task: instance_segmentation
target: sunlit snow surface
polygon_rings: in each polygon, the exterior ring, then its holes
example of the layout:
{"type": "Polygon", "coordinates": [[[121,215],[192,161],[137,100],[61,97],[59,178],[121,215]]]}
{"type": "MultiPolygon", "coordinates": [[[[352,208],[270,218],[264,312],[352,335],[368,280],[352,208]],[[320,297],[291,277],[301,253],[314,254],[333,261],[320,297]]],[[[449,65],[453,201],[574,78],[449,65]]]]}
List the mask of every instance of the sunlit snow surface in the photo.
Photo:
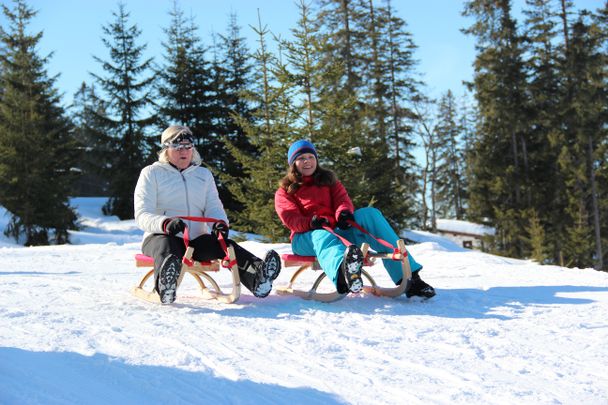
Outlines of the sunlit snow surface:
{"type": "MultiPolygon", "coordinates": [[[[437,289],[437,296],[429,300],[350,295],[342,301],[326,304],[271,293],[267,299],[256,299],[245,287],[238,303],[229,305],[199,300],[193,279],[186,278],[174,305],[154,305],[136,299],[129,292],[146,270],[135,267],[133,257],[139,251],[142,234],[132,222],[101,215],[102,199],[72,199],[81,216],[82,230],[71,234],[73,245],[23,248],[4,236],[0,237],[0,404],[158,404],[162,403],[315,404],[351,403],[364,404],[607,404],[608,396],[608,274],[588,269],[570,269],[499,257],[463,249],[445,239],[422,232],[407,232],[408,238],[422,242],[408,248],[423,266],[422,278],[437,289]]],[[[262,244],[252,237],[242,245],[261,257],[271,247],[282,253],[291,251],[288,244],[262,244]]],[[[389,277],[378,263],[371,271],[380,285],[390,285],[389,277]]],[[[284,268],[274,285],[285,284],[297,268],[284,268]]],[[[222,288],[231,285],[227,270],[217,275],[222,288]]],[[[317,274],[303,275],[301,288],[309,287],[317,274]]],[[[0,225],[3,229],[9,219],[0,208],[0,225]]]]}

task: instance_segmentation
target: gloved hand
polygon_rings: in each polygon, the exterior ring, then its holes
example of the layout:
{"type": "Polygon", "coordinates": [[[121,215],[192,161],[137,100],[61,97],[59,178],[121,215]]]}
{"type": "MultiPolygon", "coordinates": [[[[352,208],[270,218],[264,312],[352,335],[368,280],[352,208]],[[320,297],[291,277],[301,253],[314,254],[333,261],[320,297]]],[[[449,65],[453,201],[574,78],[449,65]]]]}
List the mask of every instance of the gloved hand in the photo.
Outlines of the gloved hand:
{"type": "Polygon", "coordinates": [[[351,227],[351,224],[347,221],[354,221],[354,215],[350,211],[340,211],[338,218],[337,226],[341,229],[347,229],[351,227]]]}
{"type": "Polygon", "coordinates": [[[165,233],[166,234],[175,236],[177,234],[184,231],[186,228],[186,224],[179,218],[169,218],[164,221],[163,225],[163,229],[165,233]]]}
{"type": "Polygon", "coordinates": [[[229,230],[229,226],[224,222],[217,222],[213,224],[212,229],[212,234],[216,236],[218,238],[220,233],[224,239],[228,239],[229,230]]]}
{"type": "Polygon", "coordinates": [[[325,218],[323,217],[319,217],[316,215],[314,215],[311,220],[311,221],[310,225],[312,229],[320,229],[324,226],[328,226],[330,225],[329,221],[325,218]]]}

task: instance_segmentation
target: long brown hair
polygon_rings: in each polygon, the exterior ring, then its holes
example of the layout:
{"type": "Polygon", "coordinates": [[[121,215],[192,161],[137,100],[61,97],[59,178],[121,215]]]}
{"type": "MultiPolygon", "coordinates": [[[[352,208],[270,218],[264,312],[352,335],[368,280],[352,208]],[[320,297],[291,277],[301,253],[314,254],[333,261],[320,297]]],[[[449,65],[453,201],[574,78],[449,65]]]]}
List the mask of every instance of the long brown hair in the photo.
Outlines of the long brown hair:
{"type": "MultiPolygon", "coordinates": [[[[302,178],[303,178],[302,174],[298,172],[295,162],[288,167],[286,175],[279,181],[279,186],[291,194],[296,192],[303,184],[302,178]]],[[[333,186],[337,181],[337,177],[333,171],[322,168],[317,161],[317,167],[312,176],[315,185],[324,186],[333,186]]]]}

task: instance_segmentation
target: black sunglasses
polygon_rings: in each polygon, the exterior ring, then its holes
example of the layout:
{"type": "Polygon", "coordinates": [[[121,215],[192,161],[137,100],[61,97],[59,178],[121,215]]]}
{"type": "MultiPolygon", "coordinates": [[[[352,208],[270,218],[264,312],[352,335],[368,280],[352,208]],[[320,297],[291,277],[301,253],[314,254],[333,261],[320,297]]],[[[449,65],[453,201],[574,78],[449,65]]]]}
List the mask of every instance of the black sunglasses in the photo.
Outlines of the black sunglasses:
{"type": "Polygon", "coordinates": [[[191,143],[171,143],[167,145],[167,146],[172,149],[181,150],[183,149],[188,150],[192,149],[195,146],[191,143]]]}
{"type": "Polygon", "coordinates": [[[190,132],[182,131],[173,139],[169,142],[165,142],[163,145],[170,148],[180,150],[184,149],[189,150],[193,148],[194,139],[192,134],[190,132]],[[191,142],[188,144],[183,144],[180,142],[191,142]]]}

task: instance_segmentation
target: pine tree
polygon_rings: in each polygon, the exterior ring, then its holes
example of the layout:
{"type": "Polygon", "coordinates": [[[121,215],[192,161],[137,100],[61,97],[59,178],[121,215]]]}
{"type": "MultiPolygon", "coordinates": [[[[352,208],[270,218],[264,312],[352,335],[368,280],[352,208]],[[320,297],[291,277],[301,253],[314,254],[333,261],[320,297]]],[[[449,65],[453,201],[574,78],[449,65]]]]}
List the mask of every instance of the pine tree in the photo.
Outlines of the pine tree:
{"type": "MultiPolygon", "coordinates": [[[[241,34],[241,28],[238,24],[236,13],[231,13],[226,35],[218,35],[213,47],[214,57],[212,63],[212,90],[216,95],[214,102],[214,125],[218,137],[236,147],[247,154],[255,154],[255,148],[250,142],[241,123],[252,121],[252,107],[246,96],[252,85],[252,59],[244,37],[241,34]]],[[[245,170],[238,160],[233,158],[230,151],[223,147],[218,153],[218,160],[222,161],[221,172],[226,173],[232,181],[238,182],[246,177],[245,170]]],[[[218,176],[218,183],[219,192],[225,208],[237,216],[242,212],[243,206],[227,187],[222,176],[218,176]]]]}
{"type": "Polygon", "coordinates": [[[418,99],[414,104],[414,110],[417,117],[415,130],[421,140],[424,153],[424,164],[422,168],[421,180],[422,184],[421,189],[421,199],[422,203],[421,212],[421,222],[423,229],[429,229],[434,232],[436,231],[436,187],[437,183],[436,178],[438,158],[437,147],[437,114],[433,114],[431,110],[435,101],[423,96],[418,99]],[[430,197],[430,208],[427,198],[430,197]]]}
{"type": "Polygon", "coordinates": [[[361,25],[366,6],[364,0],[319,0],[320,8],[317,17],[318,22],[325,30],[328,36],[324,53],[325,61],[330,62],[339,61],[341,66],[340,78],[342,83],[334,83],[338,87],[343,87],[347,94],[354,94],[362,85],[362,78],[361,69],[363,58],[359,52],[365,48],[365,34],[361,25]]]}
{"type": "Polygon", "coordinates": [[[61,104],[60,97],[54,87],[56,77],[48,77],[45,66],[50,58],[37,55],[36,48],[42,37],[42,32],[32,35],[27,32],[28,25],[36,13],[22,0],[16,0],[12,9],[2,4],[2,10],[9,26],[0,28],[0,87],[1,91],[0,106],[0,204],[12,214],[9,225],[5,233],[20,241],[23,234],[26,245],[48,244],[50,239],[56,243],[68,243],[68,229],[75,227],[76,214],[69,205],[68,194],[75,175],[69,170],[74,166],[76,145],[72,136],[70,123],[61,104]]]}
{"type": "MultiPolygon", "coordinates": [[[[389,55],[390,44],[396,45],[393,35],[396,25],[391,25],[385,9],[376,7],[368,0],[326,0],[320,2],[320,9],[317,15],[318,31],[322,33],[321,62],[318,103],[321,113],[317,143],[328,160],[327,165],[336,171],[348,190],[355,206],[373,205],[380,209],[396,226],[401,227],[413,217],[411,196],[416,192],[416,180],[413,172],[399,165],[407,161],[391,151],[389,140],[404,135],[404,126],[398,126],[399,134],[392,135],[394,117],[406,111],[401,103],[398,110],[394,109],[394,100],[406,99],[404,93],[399,93],[398,84],[401,77],[392,75],[399,69],[390,71],[390,63],[395,61],[394,54],[389,55]]],[[[407,70],[409,65],[403,62],[402,69],[407,70]]],[[[393,67],[400,66],[398,61],[393,67]]]]}
{"type": "Polygon", "coordinates": [[[287,240],[288,232],[276,218],[274,207],[274,196],[279,180],[284,174],[286,165],[283,142],[295,124],[297,117],[292,108],[293,101],[285,90],[290,86],[276,80],[275,75],[280,69],[277,60],[268,50],[267,37],[270,30],[262,24],[259,16],[259,25],[254,30],[258,36],[259,47],[254,55],[255,65],[255,87],[247,93],[248,101],[259,106],[252,113],[251,117],[248,121],[242,117],[235,117],[238,125],[244,128],[248,140],[255,148],[255,152],[251,153],[238,147],[235,143],[228,141],[227,145],[232,155],[243,166],[245,176],[237,181],[229,181],[229,176],[223,173],[222,177],[235,197],[243,204],[244,208],[234,221],[240,230],[258,233],[273,241],[287,240]]]}
{"type": "Polygon", "coordinates": [[[108,214],[115,215],[122,219],[133,218],[133,191],[141,169],[150,162],[151,150],[157,138],[147,137],[146,130],[154,121],[154,117],[141,117],[152,104],[150,97],[151,86],[155,78],[154,74],[144,77],[151,68],[152,58],[141,61],[145,46],[135,44],[141,32],[136,25],[129,26],[129,15],[123,4],[119,4],[117,12],[113,12],[114,22],[102,27],[104,36],[102,40],[110,54],[110,60],[105,61],[98,57],[94,57],[106,73],[104,76],[92,74],[105,94],[105,101],[108,107],[106,116],[99,116],[111,132],[109,149],[113,152],[105,175],[110,179],[110,198],[103,210],[108,214]]]}
{"type": "Polygon", "coordinates": [[[499,230],[498,247],[503,254],[521,258],[529,249],[521,238],[526,223],[525,212],[532,202],[529,147],[529,118],[526,76],[523,55],[522,38],[518,32],[516,22],[511,15],[510,0],[475,0],[466,2],[464,14],[476,18],[475,23],[464,32],[477,36],[478,53],[475,63],[474,85],[480,112],[477,141],[475,145],[476,156],[471,159],[470,211],[474,221],[489,217],[499,230]]]}
{"type": "Polygon", "coordinates": [[[467,31],[478,36],[478,54],[475,84],[481,117],[473,153],[468,154],[472,169],[471,209],[475,217],[490,217],[498,227],[498,248],[501,252],[518,256],[538,255],[541,249],[551,249],[548,260],[567,265],[603,267],[602,221],[604,186],[602,164],[605,160],[606,50],[600,15],[594,16],[582,11],[574,25],[571,20],[573,4],[569,1],[527,0],[525,37],[521,38],[509,16],[510,2],[478,0],[467,2],[465,14],[478,17],[476,23],[467,31]],[[540,226],[547,240],[539,243],[540,226]],[[492,173],[505,173],[499,179],[492,173]],[[517,232],[531,237],[518,237],[517,232]]]}
{"type": "Polygon", "coordinates": [[[336,172],[348,191],[356,207],[376,204],[376,199],[369,192],[372,185],[364,169],[374,164],[372,145],[368,137],[369,131],[363,115],[364,104],[359,97],[362,80],[360,73],[361,55],[356,52],[363,47],[361,29],[355,22],[360,19],[363,8],[363,0],[322,0],[316,16],[317,30],[322,33],[322,47],[319,52],[322,69],[320,73],[318,107],[321,112],[320,119],[321,123],[315,145],[323,154],[325,165],[336,172]]]}
{"type": "Polygon", "coordinates": [[[472,147],[477,136],[475,130],[478,114],[477,108],[472,99],[473,98],[466,90],[459,100],[459,110],[460,114],[458,118],[459,125],[462,131],[461,144],[462,162],[460,163],[462,168],[461,186],[462,200],[462,219],[468,220],[469,216],[469,202],[470,196],[469,192],[470,182],[470,165],[468,164],[471,155],[475,153],[472,147]]]}
{"type": "Polygon", "coordinates": [[[440,99],[438,107],[438,124],[436,129],[437,141],[436,145],[439,163],[436,174],[438,211],[442,217],[462,219],[464,208],[463,204],[464,192],[461,180],[464,175],[464,168],[462,167],[463,155],[460,144],[462,129],[458,123],[458,112],[456,108],[456,100],[449,89],[446,94],[440,99]]]}
{"type": "Polygon", "coordinates": [[[527,216],[529,219],[529,224],[526,229],[528,234],[527,241],[532,248],[531,251],[531,258],[541,264],[545,263],[549,256],[547,253],[546,236],[544,228],[535,209],[531,209],[527,216]]]}
{"type": "Polygon", "coordinates": [[[396,163],[403,168],[403,172],[406,176],[405,181],[407,187],[413,190],[417,178],[414,174],[417,169],[412,153],[415,143],[411,138],[413,122],[418,118],[412,108],[407,106],[417,101],[421,97],[419,89],[421,83],[414,78],[416,62],[414,58],[414,52],[417,47],[414,43],[411,33],[405,30],[406,22],[394,15],[390,0],[387,0],[387,5],[383,12],[386,20],[383,36],[386,50],[384,74],[388,75],[386,97],[389,102],[389,141],[392,145],[392,150],[395,156],[396,163]]]}
{"type": "Polygon", "coordinates": [[[106,117],[106,104],[98,98],[94,85],[89,86],[84,81],[79,90],[75,93],[73,103],[70,108],[72,121],[74,125],[74,137],[78,143],[79,156],[78,161],[78,168],[80,175],[72,191],[72,195],[83,196],[106,196],[108,192],[109,181],[103,176],[105,164],[111,155],[108,149],[109,141],[107,134],[109,131],[98,117],[106,117]]]}
{"type": "Polygon", "coordinates": [[[601,50],[601,36],[594,30],[587,13],[583,12],[572,26],[570,40],[565,63],[567,104],[565,104],[564,124],[569,142],[560,157],[560,166],[566,179],[566,186],[568,193],[568,205],[566,210],[572,221],[566,228],[569,240],[565,250],[566,260],[577,266],[594,266],[598,269],[603,268],[603,255],[600,219],[599,194],[597,178],[598,166],[604,157],[598,154],[603,150],[598,146],[605,142],[606,115],[605,110],[606,94],[606,59],[601,50]]]}
{"type": "Polygon", "coordinates": [[[416,62],[412,56],[416,48],[411,35],[406,29],[407,23],[395,15],[389,0],[386,7],[379,7],[371,0],[367,0],[366,13],[362,15],[365,43],[368,51],[364,53],[362,74],[364,86],[361,93],[364,99],[368,99],[364,112],[365,120],[370,123],[368,131],[377,159],[371,166],[367,173],[368,178],[373,179],[377,187],[371,190],[378,200],[377,206],[400,228],[417,220],[415,213],[417,208],[412,196],[418,192],[418,170],[412,151],[414,146],[413,137],[413,120],[415,116],[411,107],[413,101],[420,97],[419,88],[421,83],[414,78],[416,62]]]}
{"type": "Polygon", "coordinates": [[[222,163],[220,152],[223,146],[213,122],[213,100],[216,95],[212,92],[211,83],[211,75],[209,64],[206,60],[206,49],[201,45],[201,41],[197,34],[197,27],[192,18],[185,18],[183,11],[175,4],[170,13],[171,19],[170,26],[164,29],[167,38],[163,43],[165,63],[161,67],[157,74],[158,79],[157,88],[160,98],[158,117],[161,124],[161,131],[170,124],[176,124],[188,126],[194,135],[195,141],[204,163],[216,168],[221,167],[222,163]]]}
{"type": "MultiPolygon", "coordinates": [[[[602,142],[597,145],[598,166],[597,170],[598,196],[600,212],[599,214],[601,226],[600,232],[602,236],[602,243],[604,247],[608,246],[608,221],[605,220],[608,218],[608,187],[608,156],[608,142],[602,142]]],[[[604,67],[608,65],[608,2],[604,2],[603,6],[597,9],[593,16],[594,20],[594,31],[598,33],[599,46],[602,52],[598,55],[602,61],[601,63],[604,67]]],[[[604,105],[608,105],[608,91],[606,91],[608,79],[604,74],[604,89],[602,93],[604,98],[604,105]]],[[[608,139],[607,127],[604,125],[599,135],[600,139],[608,139]]],[[[603,249],[603,256],[604,270],[606,270],[606,263],[608,263],[608,249],[603,249]]],[[[604,123],[608,122],[608,110],[604,110],[604,114],[600,115],[604,123]]]]}
{"type": "Polygon", "coordinates": [[[319,27],[314,25],[314,18],[310,7],[304,0],[300,0],[298,6],[300,17],[295,28],[291,30],[294,39],[290,41],[280,40],[280,46],[287,62],[278,64],[277,76],[278,80],[295,93],[294,101],[298,104],[294,105],[294,113],[298,115],[304,123],[303,128],[285,142],[285,154],[290,142],[303,138],[315,143],[319,134],[322,112],[319,107],[321,73],[323,69],[321,58],[321,51],[323,47],[323,38],[320,34],[319,27]]]}
{"type": "MultiPolygon", "coordinates": [[[[472,151],[472,146],[476,138],[475,124],[478,120],[478,116],[479,114],[476,106],[471,98],[470,93],[466,92],[460,99],[460,110],[461,114],[459,118],[460,126],[463,131],[463,138],[462,136],[463,147],[465,154],[465,160],[472,151]]],[[[468,168],[468,166],[465,161],[466,167],[468,168]]]]}
{"type": "Polygon", "coordinates": [[[529,148],[533,162],[531,174],[534,186],[532,190],[534,211],[540,224],[544,227],[549,243],[555,250],[551,256],[557,261],[563,252],[563,246],[567,243],[565,230],[566,220],[564,213],[567,203],[566,195],[563,191],[565,181],[558,166],[558,158],[564,142],[563,121],[560,104],[563,99],[562,78],[560,67],[563,63],[563,47],[559,40],[558,11],[552,7],[554,3],[548,0],[527,0],[528,8],[523,12],[527,17],[525,21],[525,35],[527,43],[526,51],[528,55],[527,62],[529,72],[530,116],[533,123],[529,130],[531,143],[529,148]]]}

